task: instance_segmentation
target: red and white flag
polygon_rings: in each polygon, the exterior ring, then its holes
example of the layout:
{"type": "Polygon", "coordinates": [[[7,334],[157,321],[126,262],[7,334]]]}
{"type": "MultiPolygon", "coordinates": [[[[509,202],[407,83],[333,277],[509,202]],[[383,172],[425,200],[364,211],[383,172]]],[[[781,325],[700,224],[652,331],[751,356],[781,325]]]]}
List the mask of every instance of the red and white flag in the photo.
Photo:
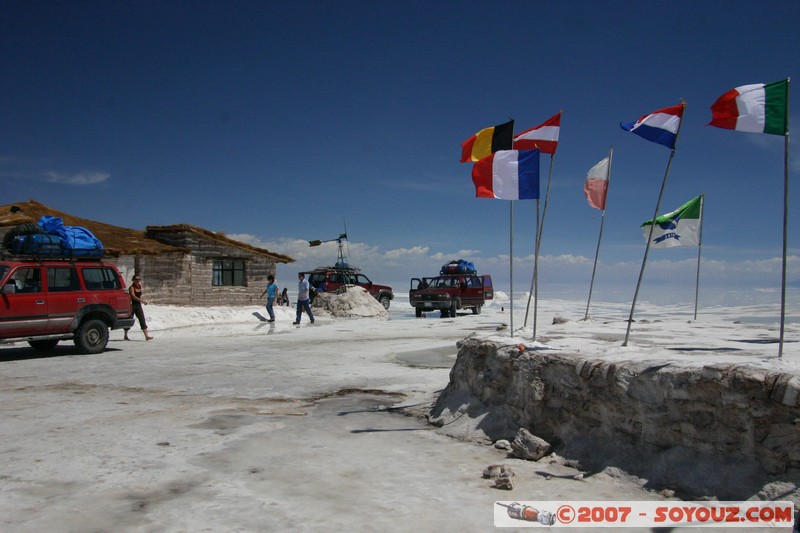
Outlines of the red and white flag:
{"type": "Polygon", "coordinates": [[[513,148],[516,150],[526,150],[539,149],[541,153],[555,154],[558,143],[560,128],[561,111],[540,125],[525,131],[513,137],[513,148]]]}
{"type": "Polygon", "coordinates": [[[588,171],[584,186],[584,191],[588,202],[591,207],[605,211],[609,179],[609,157],[606,157],[588,171]]]}

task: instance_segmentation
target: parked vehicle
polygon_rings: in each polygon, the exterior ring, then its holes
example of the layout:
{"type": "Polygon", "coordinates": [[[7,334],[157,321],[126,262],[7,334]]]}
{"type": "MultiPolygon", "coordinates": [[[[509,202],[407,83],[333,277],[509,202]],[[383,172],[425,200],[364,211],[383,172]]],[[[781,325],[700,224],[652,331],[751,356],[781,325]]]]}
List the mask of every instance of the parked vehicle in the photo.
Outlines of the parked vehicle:
{"type": "Polygon", "coordinates": [[[338,258],[334,266],[316,268],[312,271],[303,273],[312,288],[311,295],[312,300],[316,292],[340,293],[346,290],[346,286],[360,286],[366,290],[388,310],[394,295],[391,287],[374,283],[366,276],[360,273],[360,269],[347,263],[345,257],[343,243],[347,238],[347,233],[342,233],[336,239],[309,241],[310,247],[319,246],[323,243],[336,241],[338,245],[338,258]]]}
{"type": "Polygon", "coordinates": [[[332,267],[321,267],[309,272],[304,273],[310,284],[316,291],[338,293],[344,291],[348,285],[356,285],[364,288],[383,305],[384,309],[389,309],[391,300],[395,297],[391,287],[374,283],[365,275],[360,273],[357,268],[345,266],[334,266],[332,267]]]}
{"type": "Polygon", "coordinates": [[[0,259],[0,343],[27,341],[34,349],[47,350],[54,348],[60,340],[72,339],[80,353],[97,353],[106,349],[110,329],[130,328],[134,323],[130,297],[115,265],[101,260],[38,260],[0,259]]]}
{"type": "Polygon", "coordinates": [[[465,273],[461,274],[447,274],[434,277],[412,278],[410,283],[409,302],[415,308],[416,316],[420,317],[427,311],[439,310],[442,317],[456,317],[456,312],[460,309],[471,309],[473,314],[479,314],[486,300],[493,299],[493,287],[490,275],[479,275],[472,273],[465,273]]]}

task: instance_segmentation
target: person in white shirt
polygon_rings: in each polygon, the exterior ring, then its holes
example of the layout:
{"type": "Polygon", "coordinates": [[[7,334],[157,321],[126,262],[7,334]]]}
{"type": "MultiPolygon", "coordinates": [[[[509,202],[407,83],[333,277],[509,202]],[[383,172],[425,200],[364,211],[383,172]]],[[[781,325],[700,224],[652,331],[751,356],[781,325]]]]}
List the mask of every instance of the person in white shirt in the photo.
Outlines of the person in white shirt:
{"type": "Polygon", "coordinates": [[[296,321],[292,324],[298,325],[300,322],[303,309],[307,313],[312,324],[316,321],[315,320],[310,305],[310,287],[309,283],[305,278],[304,273],[299,273],[298,276],[299,281],[298,286],[298,295],[296,321]]]}

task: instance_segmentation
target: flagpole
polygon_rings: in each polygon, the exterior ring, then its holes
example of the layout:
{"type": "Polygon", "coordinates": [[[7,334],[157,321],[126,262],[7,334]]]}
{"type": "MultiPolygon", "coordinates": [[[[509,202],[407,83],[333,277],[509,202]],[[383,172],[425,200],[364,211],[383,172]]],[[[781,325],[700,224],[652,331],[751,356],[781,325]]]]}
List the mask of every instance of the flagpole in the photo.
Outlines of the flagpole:
{"type": "Polygon", "coordinates": [[[509,199],[510,211],[510,225],[509,254],[509,265],[510,269],[509,280],[510,283],[509,287],[510,293],[510,334],[512,338],[514,335],[514,326],[513,303],[514,300],[513,295],[513,222],[513,209],[514,201],[509,199]]]}
{"type": "MultiPolygon", "coordinates": [[[[633,320],[635,308],[644,272],[652,238],[656,224],[661,202],[674,156],[676,151],[675,147],[679,136],[683,121],[682,118],[678,125],[676,135],[662,182],[661,188],[657,202],[654,214],[652,218],[653,222],[650,226],[650,230],[639,275],[632,303],[625,336],[622,346],[627,346],[633,320]]],[[[683,107],[685,109],[686,104],[684,100],[683,107]]]]}
{"type": "MultiPolygon", "coordinates": [[[[588,320],[590,304],[593,290],[593,286],[599,254],[600,245],[603,233],[605,212],[607,205],[605,205],[601,215],[601,223],[592,273],[589,292],[584,320],[588,320]]],[[[610,173],[613,155],[613,145],[611,145],[609,153],[609,159],[607,168],[606,183],[606,203],[607,199],[608,190],[610,187],[610,173]]]]}
{"type": "Polygon", "coordinates": [[[539,199],[536,199],[536,224],[535,233],[537,237],[535,240],[535,251],[534,266],[531,284],[531,290],[529,294],[524,325],[524,328],[527,324],[528,314],[530,307],[531,296],[534,292],[534,318],[532,336],[532,341],[536,341],[536,320],[538,297],[538,259],[541,227],[543,223],[543,214],[540,218],[540,203],[539,199]]]}
{"type": "Polygon", "coordinates": [[[787,77],[786,90],[786,119],[784,163],[784,203],[783,226],[782,265],[781,300],[779,346],[778,357],[782,358],[783,353],[785,317],[786,293],[787,265],[788,222],[788,207],[789,185],[788,163],[789,145],[789,86],[790,78],[787,77]]]}
{"type": "Polygon", "coordinates": [[[551,154],[551,160],[549,172],[548,182],[543,210],[540,219],[538,211],[538,202],[537,205],[537,224],[535,244],[535,252],[534,267],[526,310],[525,320],[523,327],[527,326],[528,317],[530,308],[531,294],[534,295],[533,339],[535,342],[538,311],[538,262],[542,233],[547,210],[554,166],[554,158],[555,154],[551,154]]]}
{"type": "Polygon", "coordinates": [[[702,231],[704,219],[704,194],[700,194],[700,221],[698,239],[698,253],[696,273],[696,286],[695,295],[694,318],[695,322],[697,319],[698,304],[699,292],[700,268],[701,260],[702,238],[702,231]]]}

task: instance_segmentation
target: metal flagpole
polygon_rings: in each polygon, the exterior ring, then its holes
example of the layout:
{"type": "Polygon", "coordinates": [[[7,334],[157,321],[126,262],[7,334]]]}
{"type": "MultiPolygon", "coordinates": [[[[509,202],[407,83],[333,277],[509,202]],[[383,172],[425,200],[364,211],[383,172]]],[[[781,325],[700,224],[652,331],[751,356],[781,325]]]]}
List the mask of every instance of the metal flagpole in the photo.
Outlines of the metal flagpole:
{"type": "Polygon", "coordinates": [[[696,289],[695,293],[694,320],[697,320],[698,303],[699,293],[700,270],[702,241],[702,232],[704,217],[704,194],[700,194],[700,221],[698,239],[698,255],[696,273],[696,289]]]}
{"type": "MultiPolygon", "coordinates": [[[[650,228],[648,239],[633,299],[625,336],[622,346],[627,346],[634,315],[635,306],[643,277],[652,238],[661,202],[669,173],[676,150],[673,146],[671,151],[670,155],[662,183],[661,188],[650,228]]],[[[676,146],[683,121],[682,118],[679,123],[675,141],[673,145],[676,146]]],[[[686,103],[682,102],[685,110],[686,103]]]]}
{"type": "Polygon", "coordinates": [[[509,258],[510,274],[509,278],[510,300],[509,307],[510,305],[510,334],[512,338],[514,335],[514,326],[513,303],[514,300],[513,295],[513,222],[513,209],[514,201],[509,199],[510,211],[510,231],[509,258]]]}
{"type": "MultiPolygon", "coordinates": [[[[592,273],[589,292],[584,320],[588,320],[590,304],[591,300],[596,270],[599,254],[600,245],[603,233],[605,210],[606,205],[605,204],[601,216],[601,223],[592,273]]],[[[606,181],[606,199],[607,201],[608,190],[610,187],[610,173],[613,155],[613,145],[609,150],[606,181]]]]}
{"type": "Polygon", "coordinates": [[[698,228],[697,243],[697,275],[694,284],[694,320],[697,320],[697,301],[700,294],[700,253],[703,248],[703,220],[705,216],[703,209],[705,207],[706,195],[701,193],[700,198],[700,228],[698,228]]]}
{"type": "Polygon", "coordinates": [[[788,206],[789,184],[788,165],[789,143],[789,86],[790,78],[787,78],[786,89],[786,120],[784,166],[784,204],[783,227],[782,266],[781,301],[779,346],[778,357],[782,358],[783,352],[784,336],[786,293],[787,263],[788,222],[788,206]]]}
{"type": "Polygon", "coordinates": [[[530,309],[531,295],[534,294],[533,340],[535,341],[536,335],[537,314],[538,306],[538,261],[542,232],[546,215],[553,172],[554,164],[554,154],[551,154],[551,160],[549,172],[548,182],[543,210],[540,219],[538,211],[538,199],[537,202],[537,223],[535,245],[535,252],[534,267],[526,310],[525,320],[523,327],[527,326],[529,311],[530,309]]]}
{"type": "Polygon", "coordinates": [[[531,291],[529,291],[528,302],[526,309],[526,314],[523,328],[527,325],[528,313],[530,306],[531,295],[534,294],[534,319],[532,337],[532,341],[535,341],[536,337],[536,318],[538,298],[538,260],[540,240],[539,238],[541,229],[543,214],[540,218],[540,210],[539,212],[540,203],[539,199],[536,199],[536,222],[535,233],[537,237],[535,240],[535,247],[534,266],[531,284],[531,291]]]}

